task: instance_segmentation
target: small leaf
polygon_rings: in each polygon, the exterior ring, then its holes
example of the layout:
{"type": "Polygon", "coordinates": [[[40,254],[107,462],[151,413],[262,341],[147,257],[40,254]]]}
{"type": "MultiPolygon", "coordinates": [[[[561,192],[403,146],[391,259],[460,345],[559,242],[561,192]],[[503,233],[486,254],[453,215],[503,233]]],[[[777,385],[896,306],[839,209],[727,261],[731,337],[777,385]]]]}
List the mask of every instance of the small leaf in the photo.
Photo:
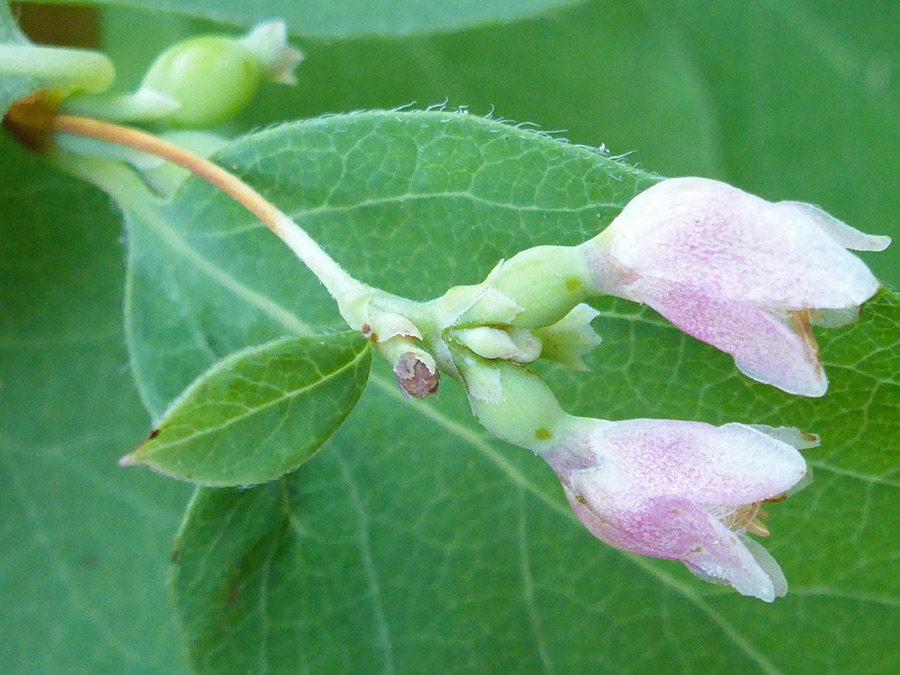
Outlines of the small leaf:
{"type": "Polygon", "coordinates": [[[312,456],[335,431],[354,407],[365,386],[371,362],[371,352],[368,341],[353,332],[313,338],[286,338],[240,351],[219,362],[196,380],[176,399],[147,440],[119,463],[124,465],[144,464],[167,475],[211,486],[231,486],[261,483],[290,472],[312,456]]]}

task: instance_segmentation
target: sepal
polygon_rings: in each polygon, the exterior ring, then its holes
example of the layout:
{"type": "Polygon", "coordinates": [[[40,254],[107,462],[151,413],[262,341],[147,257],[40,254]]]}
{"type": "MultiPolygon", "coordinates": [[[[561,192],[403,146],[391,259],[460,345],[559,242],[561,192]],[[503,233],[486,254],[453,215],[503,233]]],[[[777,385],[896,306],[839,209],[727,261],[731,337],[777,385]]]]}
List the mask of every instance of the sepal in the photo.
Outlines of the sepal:
{"type": "Polygon", "coordinates": [[[590,324],[600,313],[589,305],[583,303],[578,305],[562,319],[553,325],[535,330],[534,335],[543,342],[541,357],[560,363],[576,371],[588,371],[583,356],[595,347],[601,344],[601,340],[590,324]]]}

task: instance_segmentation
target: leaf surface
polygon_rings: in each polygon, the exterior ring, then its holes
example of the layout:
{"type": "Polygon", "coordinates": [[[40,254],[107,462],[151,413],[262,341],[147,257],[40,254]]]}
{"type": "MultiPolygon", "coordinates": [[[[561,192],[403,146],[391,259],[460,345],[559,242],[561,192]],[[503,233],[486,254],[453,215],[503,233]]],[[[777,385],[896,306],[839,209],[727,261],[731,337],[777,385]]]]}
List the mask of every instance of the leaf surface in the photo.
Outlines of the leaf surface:
{"type": "Polygon", "coordinates": [[[164,414],[149,438],[122,461],[131,464],[144,464],[167,475],[209,486],[236,486],[262,483],[294,470],[313,455],[349,414],[364,389],[371,362],[370,342],[358,334],[345,333],[311,338],[287,338],[242,350],[217,363],[192,383],[164,414]]]}
{"type": "Polygon", "coordinates": [[[866,308],[862,325],[822,340],[833,388],[824,401],[801,400],[744,379],[712,349],[680,334],[651,312],[620,302],[604,303],[598,324],[607,339],[591,360],[592,376],[573,376],[555,367],[551,376],[558,391],[570,383],[568,406],[582,413],[620,417],[677,415],[719,423],[731,420],[799,425],[822,435],[823,447],[808,452],[817,480],[803,492],[770,510],[771,538],[765,543],[784,567],[791,586],[787,597],[770,606],[696,580],[677,562],[654,561],[617,552],[592,538],[572,516],[553,473],[537,457],[495,441],[474,425],[459,389],[446,387],[438,404],[402,402],[383,377],[374,377],[356,415],[381,420],[374,430],[345,425],[325,450],[294,476],[250,491],[198,491],[177,542],[179,554],[171,580],[178,614],[198,673],[237,672],[265,667],[277,673],[368,667],[385,672],[417,672],[425,664],[439,672],[581,672],[604,669],[632,672],[890,672],[900,586],[893,567],[897,447],[883,440],[899,432],[896,411],[900,298],[886,293],[866,308]],[[655,369],[656,383],[643,381],[646,370],[655,369]],[[637,384],[635,397],[621,395],[637,384]]]}
{"type": "MultiPolygon", "coordinates": [[[[832,383],[825,399],[807,401],[750,381],[736,372],[730,358],[681,334],[652,312],[621,301],[598,302],[603,343],[590,357],[591,374],[543,368],[568,409],[603,418],[656,417],[794,425],[823,436],[823,447],[808,454],[820,480],[775,510],[770,545],[793,586],[788,597],[769,607],[695,580],[678,563],[648,560],[616,552],[592,538],[572,517],[553,474],[538,458],[488,437],[474,422],[460,389],[447,382],[438,401],[407,403],[380,362],[354,415],[301,472],[249,491],[197,491],[178,541],[171,588],[195,670],[212,673],[377,668],[386,672],[414,672],[425,664],[445,672],[569,672],[613,666],[622,672],[670,671],[673,658],[687,672],[792,672],[803,667],[860,669],[858,660],[836,646],[800,653],[796,640],[813,641],[838,607],[858,606],[854,621],[841,624],[843,639],[873,652],[863,672],[881,672],[892,637],[873,628],[891,620],[900,592],[890,568],[891,526],[879,518],[895,496],[896,446],[889,441],[897,431],[898,304],[896,295],[885,291],[851,328],[821,332],[821,346],[832,383]],[[703,650],[683,647],[702,639],[703,650]],[[847,548],[847,536],[865,546],[847,548]]],[[[628,199],[655,179],[584,148],[467,115],[443,113],[361,113],[285,126],[236,142],[219,158],[294,216],[354,275],[388,290],[426,299],[452,284],[478,281],[498,259],[530,245],[579,242],[603,227],[628,199]]],[[[197,342],[229,351],[247,339],[236,325],[225,331],[197,327],[225,325],[240,306],[251,337],[332,326],[337,318],[319,286],[268,233],[199,182],[190,182],[168,208],[202,207],[210,217],[170,222],[167,232],[137,227],[131,237],[130,335],[143,390],[163,399],[203,366],[197,342]],[[154,326],[165,323],[166,349],[192,358],[166,370],[140,366],[154,360],[154,326]],[[163,321],[151,300],[172,276],[179,281],[163,321]],[[166,274],[151,275],[150,262],[166,265],[166,274]]]]}
{"type": "Polygon", "coordinates": [[[0,634],[0,663],[5,674],[65,673],[74,675],[184,673],[186,663],[163,588],[173,538],[190,491],[186,485],[141,471],[126,471],[116,466],[117,457],[140,440],[149,423],[129,373],[121,314],[124,267],[120,220],[109,209],[109,199],[91,186],[63,176],[0,135],[0,228],[0,440],[0,634]]]}
{"type": "MultiPolygon", "coordinates": [[[[359,36],[393,36],[450,31],[474,25],[503,22],[536,15],[576,4],[583,0],[519,0],[512,2],[501,0],[464,0],[460,2],[443,2],[439,0],[302,0],[260,0],[250,3],[237,0],[99,0],[105,3],[169,12],[249,27],[259,22],[275,18],[284,18],[293,34],[323,38],[345,38],[359,36]]],[[[67,0],[55,0],[63,5],[67,0]]]]}

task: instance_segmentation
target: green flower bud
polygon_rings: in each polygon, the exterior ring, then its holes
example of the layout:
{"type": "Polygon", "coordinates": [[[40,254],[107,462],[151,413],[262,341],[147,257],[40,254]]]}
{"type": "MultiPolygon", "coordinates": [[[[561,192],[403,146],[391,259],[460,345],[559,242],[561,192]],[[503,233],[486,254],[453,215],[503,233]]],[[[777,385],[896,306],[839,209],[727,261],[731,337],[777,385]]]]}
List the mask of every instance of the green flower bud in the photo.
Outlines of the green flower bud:
{"type": "Polygon", "coordinates": [[[472,328],[462,329],[451,331],[449,337],[456,340],[480,356],[487,359],[502,359],[514,361],[520,363],[528,363],[537,359],[541,354],[541,341],[530,331],[526,329],[515,327],[504,329],[482,326],[472,328]]]}
{"type": "Polygon", "coordinates": [[[561,426],[570,416],[563,411],[552,392],[541,378],[524,367],[505,361],[489,361],[461,349],[456,355],[456,365],[464,380],[473,413],[485,429],[495,436],[510,443],[539,453],[550,449],[557,440],[557,435],[561,426]]]}
{"type": "MultiPolygon", "coordinates": [[[[522,308],[509,323],[526,328],[535,328],[555,324],[587,297],[592,277],[583,251],[576,247],[552,246],[540,246],[523,251],[497,266],[489,278],[491,289],[522,308]]],[[[477,302],[457,321],[460,325],[497,322],[484,302],[477,302]]]]}
{"type": "Polygon", "coordinates": [[[237,39],[224,36],[204,36],[189,39],[172,46],[159,56],[145,75],[140,90],[148,90],[178,102],[181,107],[166,119],[170,124],[185,127],[206,127],[220,124],[229,120],[249,103],[263,78],[267,78],[286,83],[293,83],[292,71],[302,58],[300,52],[286,45],[286,30],[283,22],[278,21],[261,24],[244,37],[237,39]]]}

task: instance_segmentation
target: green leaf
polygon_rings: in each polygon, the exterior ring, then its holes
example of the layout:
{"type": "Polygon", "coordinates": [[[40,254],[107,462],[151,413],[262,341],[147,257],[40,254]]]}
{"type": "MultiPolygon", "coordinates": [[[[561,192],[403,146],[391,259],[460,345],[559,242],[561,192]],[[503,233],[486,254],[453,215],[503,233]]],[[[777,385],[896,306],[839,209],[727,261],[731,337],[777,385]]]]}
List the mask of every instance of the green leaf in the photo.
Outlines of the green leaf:
{"type": "Polygon", "coordinates": [[[266,482],[292,471],[309,459],[334,432],[352,410],[364,388],[371,363],[370,342],[354,332],[311,338],[287,338],[243,350],[217,363],[190,385],[165,413],[148,439],[121,461],[126,464],[143,464],[170,476],[210,486],[237,486],[266,482]]]}
{"type": "MultiPolygon", "coordinates": [[[[437,401],[405,402],[380,359],[355,413],[302,471],[253,490],[198,491],[179,537],[171,585],[194,669],[206,673],[356,670],[470,672],[571,672],[603,667],[666,673],[675,658],[683,672],[791,672],[809,668],[879,672],[890,649],[900,590],[890,562],[894,528],[875,514],[887,514],[898,489],[895,481],[898,390],[898,300],[885,291],[854,326],[820,334],[832,390],[821,400],[800,399],[748,380],[736,371],[730,358],[684,335],[650,311],[623,301],[597,303],[604,315],[595,322],[605,341],[588,359],[592,373],[578,374],[550,366],[541,368],[570,410],[603,418],[652,417],[795,425],[823,436],[823,447],[809,452],[819,480],[772,511],[770,548],[783,565],[792,586],[788,597],[768,607],[696,580],[679,564],[624,555],[593,539],[572,516],[553,473],[536,457],[492,439],[477,426],[460,389],[448,381],[437,401]],[[874,654],[865,667],[845,648],[797,650],[798,640],[812,641],[840,610],[854,617],[841,625],[841,640],[874,654]]],[[[530,245],[579,242],[604,226],[630,197],[655,179],[590,150],[471,116],[445,113],[362,113],[288,125],[237,141],[219,158],[302,223],[352,274],[389,290],[425,299],[452,284],[478,281],[498,259],[530,245]]],[[[202,343],[224,351],[268,335],[297,331],[298,314],[310,330],[338,321],[326,294],[272,236],[199,181],[191,181],[174,200],[165,224],[137,225],[131,233],[130,338],[142,389],[159,400],[202,367],[202,343]],[[150,366],[160,349],[179,356],[164,369],[150,366]],[[243,336],[233,317],[246,318],[243,336]]]]}
{"type": "MultiPolygon", "coordinates": [[[[31,78],[15,75],[16,76],[4,75],[0,70],[0,120],[5,115],[10,105],[18,99],[26,95],[37,88],[36,84],[31,78]]],[[[8,3],[4,1],[0,3],[0,44],[27,44],[28,41],[21,32],[12,16],[8,3]]]]}
{"type": "MultiPolygon", "coordinates": [[[[249,27],[256,23],[277,17],[285,20],[292,34],[323,38],[345,38],[357,36],[395,36],[456,30],[468,26],[509,21],[524,17],[533,16],[582,2],[578,0],[469,0],[462,2],[444,2],[440,0],[305,0],[301,2],[280,0],[258,0],[252,3],[229,0],[100,0],[100,2],[181,14],[249,27]]],[[[62,5],[67,0],[55,0],[62,5]]]]}
{"type": "Polygon", "coordinates": [[[822,435],[822,447],[808,452],[817,480],[803,492],[771,509],[769,548],[784,567],[791,585],[788,596],[769,606],[694,579],[678,562],[650,560],[618,552],[593,539],[574,518],[551,471],[539,458],[490,438],[474,425],[458,387],[445,386],[439,402],[406,404],[380,374],[374,377],[356,418],[380,420],[374,429],[348,423],[303,471],[252,491],[198,490],[177,541],[171,580],[177,615],[189,645],[192,665],[198,673],[375,671],[380,672],[593,672],[609,669],[626,672],[891,672],[900,586],[894,567],[897,448],[890,440],[900,431],[896,410],[900,399],[900,297],[887,291],[865,308],[861,323],[821,340],[833,386],[824,400],[800,399],[750,381],[735,372],[729,358],[685,336],[650,311],[622,301],[602,302],[603,317],[596,322],[606,339],[591,358],[592,374],[586,377],[551,367],[555,386],[574,384],[567,393],[578,412],[613,417],[651,416],[798,425],[822,435]],[[838,638],[821,641],[823,624],[838,638]]]}
{"type": "Polygon", "coordinates": [[[183,673],[184,657],[163,587],[171,546],[189,491],[188,486],[141,471],[118,469],[116,459],[139,440],[149,424],[128,370],[121,315],[123,265],[120,222],[109,210],[109,198],[87,184],[62,176],[0,134],[0,211],[4,235],[0,236],[0,456],[0,570],[3,602],[0,606],[0,662],[5,675],[64,673],[73,675],[183,673]]]}

